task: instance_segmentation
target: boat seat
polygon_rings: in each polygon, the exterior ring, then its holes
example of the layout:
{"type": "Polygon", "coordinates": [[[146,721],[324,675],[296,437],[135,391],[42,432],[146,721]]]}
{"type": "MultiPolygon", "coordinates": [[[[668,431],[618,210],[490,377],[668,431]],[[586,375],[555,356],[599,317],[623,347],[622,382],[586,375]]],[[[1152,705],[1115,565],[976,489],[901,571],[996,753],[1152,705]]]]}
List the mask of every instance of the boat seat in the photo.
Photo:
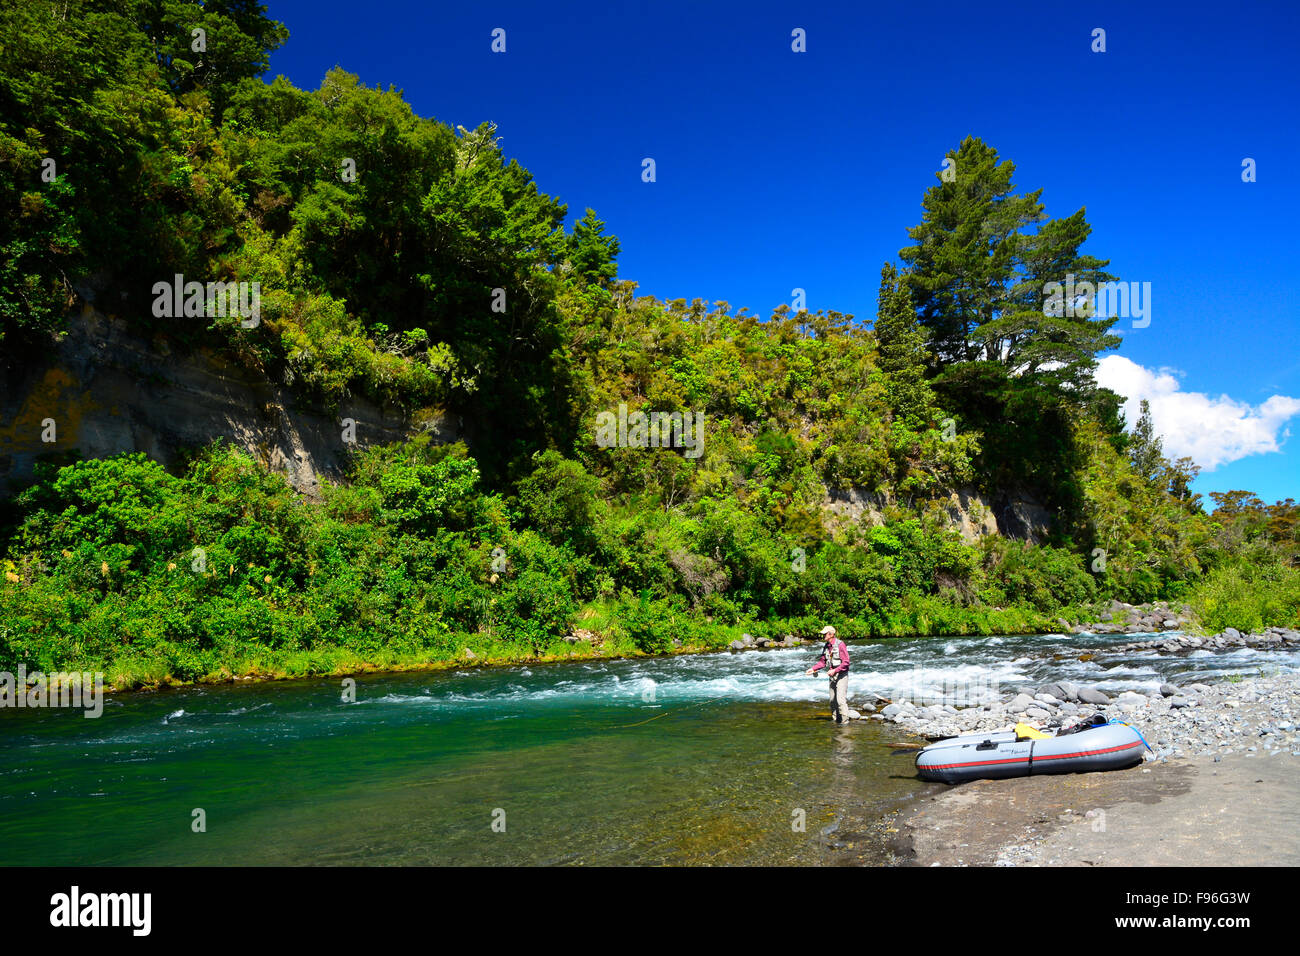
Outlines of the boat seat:
{"type": "Polygon", "coordinates": [[[1017,741],[1029,739],[1050,739],[1051,735],[1042,732],[1028,724],[1022,722],[1016,724],[1015,729],[1016,737],[1017,741]]]}

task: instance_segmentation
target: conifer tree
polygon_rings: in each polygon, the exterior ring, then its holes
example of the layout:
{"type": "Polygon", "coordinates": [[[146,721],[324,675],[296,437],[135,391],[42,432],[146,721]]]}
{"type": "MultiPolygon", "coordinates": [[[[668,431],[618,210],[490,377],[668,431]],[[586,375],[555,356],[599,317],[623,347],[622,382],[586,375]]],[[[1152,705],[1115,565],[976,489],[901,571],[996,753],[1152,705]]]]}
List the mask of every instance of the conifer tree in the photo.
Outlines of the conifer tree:
{"type": "Polygon", "coordinates": [[[879,353],[878,365],[888,378],[890,403],[896,414],[908,427],[918,428],[923,426],[934,399],[933,393],[925,379],[930,354],[926,346],[926,334],[918,323],[910,294],[891,262],[882,267],[877,316],[874,328],[879,353]]]}
{"type": "Polygon", "coordinates": [[[1067,314],[1047,315],[1044,287],[1051,282],[1091,282],[1095,286],[1113,278],[1102,270],[1108,263],[1078,252],[1091,231],[1081,209],[1069,218],[1046,221],[1040,190],[1020,195],[1011,181],[1016,166],[977,138],[968,138],[951,154],[953,175],[925,192],[923,221],[908,232],[915,244],[899,251],[909,268],[906,278],[940,372],[962,363],[983,362],[1001,366],[1004,374],[1034,380],[1035,385],[1087,395],[1093,388],[1091,372],[1098,352],[1118,346],[1118,337],[1107,334],[1115,319],[1095,318],[1088,302],[1071,303],[1067,314]]]}
{"type": "Polygon", "coordinates": [[[1128,449],[1130,461],[1136,473],[1148,480],[1154,480],[1161,470],[1165,463],[1161,438],[1155,432],[1150,413],[1149,402],[1143,398],[1140,404],[1140,417],[1135,425],[1133,435],[1128,449]]]}
{"type": "Polygon", "coordinates": [[[587,283],[605,285],[617,276],[616,259],[620,251],[620,243],[617,237],[604,235],[605,222],[597,218],[594,209],[587,208],[584,217],[574,224],[573,233],[569,241],[568,258],[575,273],[587,283]]]}

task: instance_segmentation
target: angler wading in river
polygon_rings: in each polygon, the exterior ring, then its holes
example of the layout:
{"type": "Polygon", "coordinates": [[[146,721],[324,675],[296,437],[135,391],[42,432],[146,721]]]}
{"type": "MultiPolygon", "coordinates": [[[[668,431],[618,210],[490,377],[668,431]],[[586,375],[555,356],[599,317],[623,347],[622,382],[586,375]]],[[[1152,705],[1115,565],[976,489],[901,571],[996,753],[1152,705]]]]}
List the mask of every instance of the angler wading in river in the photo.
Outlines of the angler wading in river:
{"type": "Polygon", "coordinates": [[[861,718],[861,714],[849,707],[847,700],[847,682],[850,660],[846,644],[837,637],[837,632],[833,626],[828,625],[822,629],[821,633],[825,638],[825,644],[818,660],[806,673],[812,675],[822,668],[827,668],[832,712],[832,716],[836,723],[842,723],[848,720],[861,718]]]}

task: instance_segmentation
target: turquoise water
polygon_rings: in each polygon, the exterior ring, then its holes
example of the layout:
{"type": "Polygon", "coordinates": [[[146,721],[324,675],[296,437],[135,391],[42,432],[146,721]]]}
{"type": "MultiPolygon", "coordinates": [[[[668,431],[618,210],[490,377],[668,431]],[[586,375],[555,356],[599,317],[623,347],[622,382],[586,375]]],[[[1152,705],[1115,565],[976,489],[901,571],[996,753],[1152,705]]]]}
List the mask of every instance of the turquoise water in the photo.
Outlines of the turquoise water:
{"type": "MultiPolygon", "coordinates": [[[[215,686],[110,698],[98,720],[61,710],[0,710],[0,865],[89,864],[828,864],[888,862],[889,813],[931,786],[917,781],[910,758],[891,756],[888,743],[901,733],[872,720],[837,726],[828,720],[825,680],[803,676],[816,651],[804,649],[358,677],[355,702],[344,701],[340,679],[215,686]],[[193,832],[194,809],[206,813],[206,832],[193,832]]],[[[1239,672],[1294,665],[1294,656],[1227,655],[1160,661],[1143,656],[1076,661],[1065,637],[902,640],[853,646],[851,693],[903,694],[1068,679],[1120,689],[1239,672]]]]}

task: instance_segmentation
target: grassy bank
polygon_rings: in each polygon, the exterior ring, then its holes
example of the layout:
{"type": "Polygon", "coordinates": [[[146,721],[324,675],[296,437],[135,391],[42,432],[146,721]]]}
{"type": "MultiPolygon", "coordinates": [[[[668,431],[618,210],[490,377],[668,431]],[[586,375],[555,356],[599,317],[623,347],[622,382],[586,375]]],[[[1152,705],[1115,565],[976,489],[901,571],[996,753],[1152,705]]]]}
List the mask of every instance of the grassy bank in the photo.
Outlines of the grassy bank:
{"type": "MultiPolygon", "coordinates": [[[[272,680],[531,663],[633,658],[659,655],[719,652],[746,634],[778,640],[793,633],[815,650],[818,629],[830,620],[848,640],[971,635],[1019,635],[1059,631],[1059,619],[1078,624],[1094,619],[1099,608],[1063,608],[1051,615],[1021,606],[1006,609],[959,607],[940,598],[912,596],[888,620],[806,617],[725,625],[671,612],[656,617],[655,633],[647,640],[645,615],[636,604],[605,602],[585,606],[574,618],[575,641],[555,639],[541,646],[523,645],[506,634],[482,633],[449,634],[424,646],[406,648],[380,647],[366,653],[325,640],[310,648],[278,649],[256,644],[240,649],[202,654],[200,669],[178,674],[173,662],[187,654],[186,648],[169,641],[158,645],[147,655],[130,648],[109,656],[88,655],[50,658],[44,669],[104,672],[106,684],[116,691],[241,680],[272,680]]],[[[1232,626],[1246,633],[1272,626],[1300,627],[1300,570],[1291,568],[1225,567],[1208,576],[1189,592],[1187,600],[1197,617],[1189,629],[1211,634],[1232,626]]]]}
{"type": "MultiPolygon", "coordinates": [[[[720,652],[745,635],[781,639],[786,633],[802,637],[814,653],[822,620],[810,618],[729,626],[668,616],[662,623],[667,645],[650,652],[618,617],[619,605],[591,606],[578,615],[575,641],[555,640],[542,647],[523,646],[502,634],[452,634],[433,645],[409,649],[379,648],[367,654],[326,641],[311,648],[287,650],[256,646],[224,653],[209,651],[186,673],[178,673],[173,662],[187,654],[187,649],[170,642],[156,645],[148,656],[130,648],[112,656],[56,657],[42,667],[46,670],[103,672],[107,686],[117,691],[249,680],[279,680],[359,674],[570,661],[627,659],[660,655],[720,652]]],[[[953,636],[967,634],[1029,634],[1050,629],[1046,617],[1023,609],[991,610],[975,614],[937,602],[920,602],[920,606],[879,628],[877,621],[836,620],[837,628],[845,639],[953,636]]]]}
{"type": "MultiPolygon", "coordinates": [[[[909,596],[885,620],[816,616],[725,624],[636,602],[607,601],[588,605],[574,616],[572,642],[557,637],[541,644],[523,643],[508,633],[443,633],[429,642],[382,645],[366,640],[367,650],[334,642],[327,636],[307,647],[276,647],[262,640],[197,650],[173,639],[155,640],[146,650],[127,642],[102,641],[93,650],[83,641],[52,640],[46,655],[19,657],[10,625],[0,629],[0,647],[7,651],[4,667],[13,670],[20,659],[31,669],[103,672],[108,686],[117,691],[242,680],[271,680],[530,663],[629,658],[722,651],[746,634],[778,640],[790,633],[815,646],[819,629],[829,621],[849,640],[970,635],[1016,635],[1059,631],[1059,619],[1076,624],[1095,619],[1097,608],[1063,608],[1051,615],[1027,607],[997,608],[956,606],[939,597],[909,596]]],[[[1300,627],[1300,570],[1228,568],[1208,577],[1189,593],[1188,602],[1199,618],[1191,629],[1214,633],[1232,625],[1245,632],[1273,625],[1300,627]]],[[[20,604],[12,581],[0,586],[0,603],[8,612],[20,604]]]]}

